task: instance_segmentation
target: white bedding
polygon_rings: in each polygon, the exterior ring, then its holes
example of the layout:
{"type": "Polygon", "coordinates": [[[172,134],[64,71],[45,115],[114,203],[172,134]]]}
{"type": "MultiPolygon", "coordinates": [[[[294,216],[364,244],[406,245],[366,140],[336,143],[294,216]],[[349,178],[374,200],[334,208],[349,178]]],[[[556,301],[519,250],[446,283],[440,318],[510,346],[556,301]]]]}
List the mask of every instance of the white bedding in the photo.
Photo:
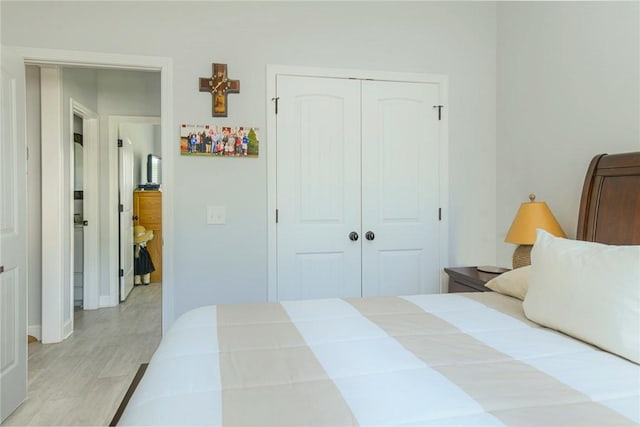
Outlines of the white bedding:
{"type": "Polygon", "coordinates": [[[640,366],[559,333],[533,324],[522,315],[521,301],[491,292],[485,293],[297,301],[268,304],[202,307],[182,315],[167,333],[121,419],[119,425],[404,425],[454,426],[471,425],[640,425],[640,366]]]}

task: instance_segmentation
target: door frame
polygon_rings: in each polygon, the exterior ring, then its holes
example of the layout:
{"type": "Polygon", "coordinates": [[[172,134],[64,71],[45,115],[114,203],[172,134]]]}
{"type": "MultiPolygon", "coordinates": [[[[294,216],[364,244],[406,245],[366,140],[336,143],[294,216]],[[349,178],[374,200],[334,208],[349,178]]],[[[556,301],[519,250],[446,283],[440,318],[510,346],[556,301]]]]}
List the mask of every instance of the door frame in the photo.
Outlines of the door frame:
{"type": "MultiPolygon", "coordinates": [[[[174,320],[174,281],[173,246],[174,236],[173,193],[173,163],[175,143],[171,139],[173,124],[173,60],[168,57],[160,57],[103,53],[39,48],[15,47],[16,51],[23,59],[25,64],[61,66],[72,66],[105,69],[149,71],[159,71],[161,75],[161,149],[163,160],[163,174],[165,178],[163,185],[163,241],[167,243],[163,250],[163,271],[162,328],[164,333],[174,320]]],[[[112,290],[117,289],[118,275],[117,253],[118,249],[117,236],[117,220],[109,222],[106,243],[110,255],[106,261],[110,273],[108,283],[101,283],[100,293],[105,293],[105,286],[111,295],[100,295],[99,303],[108,302],[112,305],[118,305],[118,294],[112,290]]],[[[109,205],[113,210],[115,219],[118,208],[117,203],[111,204],[112,200],[117,200],[117,186],[114,182],[115,176],[109,176],[109,205]]],[[[110,151],[107,170],[112,174],[115,166],[117,171],[117,156],[110,151]]],[[[62,183],[62,174],[67,172],[60,171],[60,180],[62,183]]],[[[70,257],[70,253],[66,251],[65,257],[70,257]]],[[[61,237],[62,230],[57,230],[61,237]]],[[[61,195],[64,189],[60,187],[61,195]]],[[[68,259],[62,263],[69,263],[68,259]]]]}
{"type": "MultiPolygon", "coordinates": [[[[97,309],[99,301],[99,246],[98,199],[99,186],[97,169],[98,165],[98,151],[99,137],[98,114],[71,97],[70,102],[70,134],[71,154],[70,165],[74,164],[75,153],[74,149],[73,130],[74,115],[81,117],[83,122],[83,220],[88,221],[88,226],[83,228],[83,309],[97,309]]],[[[71,227],[69,240],[71,247],[70,253],[74,255],[74,227],[71,227]]],[[[71,195],[74,190],[74,168],[70,168],[71,195]]],[[[70,196],[70,212],[74,213],[74,198],[70,196]]],[[[71,280],[71,304],[74,305],[73,286],[73,280],[71,280]]],[[[71,256],[71,272],[74,272],[74,256],[71,256]]]]}
{"type": "MultiPolygon", "coordinates": [[[[115,191],[110,191],[109,206],[119,205],[119,176],[117,139],[119,138],[119,126],[124,123],[157,124],[161,125],[161,138],[164,142],[162,122],[162,118],[155,116],[134,116],[110,115],[107,117],[108,125],[109,157],[115,159],[115,163],[109,162],[111,169],[109,176],[115,177],[115,183],[110,181],[109,186],[115,185],[115,191]]],[[[118,218],[120,214],[118,212],[118,216],[110,217],[111,226],[118,230],[114,240],[119,243],[120,230],[118,218]]],[[[119,291],[122,278],[118,275],[118,279],[115,288],[110,289],[110,295],[114,296],[120,303],[120,295],[119,291]]],[[[115,259],[110,262],[119,265],[120,253],[120,244],[116,247],[115,259]]],[[[164,176],[164,165],[165,149],[163,144],[162,150],[163,162],[163,181],[165,181],[164,176]]],[[[163,192],[163,200],[165,196],[165,186],[164,182],[162,186],[163,192]]],[[[164,226],[164,204],[163,207],[163,228],[164,226]]],[[[164,248],[163,246],[163,269],[164,267],[164,248]]],[[[110,257],[114,256],[114,252],[110,252],[110,257]]],[[[164,288],[164,275],[162,285],[164,288]]]]}
{"type": "Polygon", "coordinates": [[[266,86],[267,92],[266,103],[267,121],[266,134],[267,170],[267,288],[266,297],[267,301],[276,301],[277,289],[277,234],[276,230],[277,184],[276,174],[277,168],[277,141],[275,105],[277,94],[276,80],[279,75],[310,77],[392,81],[438,84],[440,92],[440,103],[445,106],[442,111],[438,150],[439,154],[439,205],[442,211],[441,220],[439,224],[439,250],[440,292],[444,292],[446,288],[446,276],[443,269],[448,265],[448,206],[448,186],[448,158],[449,154],[448,137],[448,76],[440,74],[413,73],[386,71],[376,71],[278,65],[268,64],[266,70],[266,86]]]}
{"type": "Polygon", "coordinates": [[[69,241],[65,244],[72,232],[67,229],[72,227],[70,223],[72,216],[66,216],[65,211],[72,205],[71,188],[64,185],[65,174],[68,178],[70,172],[64,168],[64,152],[69,143],[63,139],[63,127],[62,82],[61,67],[51,65],[40,67],[41,109],[41,158],[48,161],[41,161],[41,188],[42,212],[46,211],[48,215],[42,215],[42,298],[41,341],[46,344],[62,341],[73,332],[73,294],[68,294],[65,303],[65,293],[70,292],[72,279],[72,246],[69,241]]]}

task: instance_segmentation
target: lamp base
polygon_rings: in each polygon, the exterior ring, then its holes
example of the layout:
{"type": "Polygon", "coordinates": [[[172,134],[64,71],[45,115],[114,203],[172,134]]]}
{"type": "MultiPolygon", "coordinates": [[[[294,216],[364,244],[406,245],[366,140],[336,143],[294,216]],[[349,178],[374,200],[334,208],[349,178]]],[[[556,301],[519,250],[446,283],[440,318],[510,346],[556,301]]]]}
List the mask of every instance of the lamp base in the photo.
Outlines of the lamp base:
{"type": "Polygon", "coordinates": [[[519,245],[516,249],[513,254],[512,263],[514,269],[526,266],[531,264],[531,260],[530,255],[533,245],[519,245]]]}

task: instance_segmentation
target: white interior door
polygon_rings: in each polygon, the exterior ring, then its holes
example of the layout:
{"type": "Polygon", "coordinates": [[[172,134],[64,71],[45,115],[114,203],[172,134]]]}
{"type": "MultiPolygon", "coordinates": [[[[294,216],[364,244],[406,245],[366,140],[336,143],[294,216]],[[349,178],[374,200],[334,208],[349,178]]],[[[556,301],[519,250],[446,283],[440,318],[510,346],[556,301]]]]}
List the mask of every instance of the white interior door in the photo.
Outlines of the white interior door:
{"type": "Polygon", "coordinates": [[[432,107],[439,104],[438,84],[371,81],[363,81],[362,97],[362,208],[363,296],[376,295],[403,295],[439,292],[439,263],[438,206],[439,194],[438,125],[437,110],[432,107]]]}
{"type": "Polygon", "coordinates": [[[1,137],[0,144],[0,421],[4,420],[25,400],[27,391],[27,346],[26,263],[27,251],[26,220],[27,216],[26,201],[25,82],[25,70],[24,61],[2,45],[2,56],[0,98],[1,111],[0,132],[1,137]]]}
{"type": "Polygon", "coordinates": [[[134,283],[133,258],[133,202],[134,180],[134,156],[132,142],[129,138],[122,138],[122,147],[119,147],[119,189],[121,209],[120,216],[120,267],[121,271],[120,280],[120,301],[124,301],[133,287],[134,283]]]}
{"type": "Polygon", "coordinates": [[[277,76],[277,95],[279,99],[277,122],[277,205],[278,212],[277,235],[277,300],[309,298],[361,296],[360,239],[354,241],[349,238],[351,232],[360,233],[360,82],[352,80],[285,76],[277,76]]]}

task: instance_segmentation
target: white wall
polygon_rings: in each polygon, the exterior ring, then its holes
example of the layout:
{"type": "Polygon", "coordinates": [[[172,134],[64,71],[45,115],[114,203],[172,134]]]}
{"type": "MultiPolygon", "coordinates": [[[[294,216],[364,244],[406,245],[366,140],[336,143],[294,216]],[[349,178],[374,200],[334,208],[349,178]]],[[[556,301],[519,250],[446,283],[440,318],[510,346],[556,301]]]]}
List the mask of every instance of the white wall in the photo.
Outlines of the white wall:
{"type": "Polygon", "coordinates": [[[27,202],[28,222],[27,226],[28,240],[28,321],[29,333],[41,340],[42,282],[42,270],[41,266],[42,260],[41,249],[42,241],[41,206],[41,173],[40,166],[41,162],[40,95],[40,71],[38,67],[32,66],[26,66],[26,102],[27,116],[34,119],[27,122],[27,144],[29,152],[27,164],[27,202]]]}
{"type": "MultiPolygon", "coordinates": [[[[63,135],[63,171],[68,172],[64,174],[63,191],[73,196],[70,192],[74,186],[73,179],[73,163],[71,163],[72,135],[74,129],[71,125],[72,121],[72,115],[70,103],[71,98],[95,112],[97,105],[97,75],[94,70],[78,68],[63,68],[62,73],[63,97],[62,101],[63,135]]],[[[70,247],[70,239],[76,234],[72,224],[73,212],[70,205],[66,204],[63,207],[64,217],[70,220],[65,222],[64,233],[64,247],[70,247]]],[[[65,286],[63,296],[64,306],[64,323],[72,319],[67,318],[74,312],[71,306],[74,298],[70,286],[65,286]]],[[[64,283],[74,282],[73,256],[68,264],[64,266],[64,283]]]]}
{"type": "MultiPolygon", "coordinates": [[[[454,265],[495,263],[496,244],[496,183],[495,116],[496,76],[496,11],[494,3],[471,2],[352,2],[261,2],[125,3],[3,2],[2,6],[2,39],[5,44],[47,48],[108,52],[168,57],[173,60],[175,138],[174,181],[169,183],[175,196],[175,292],[173,296],[176,315],[200,304],[266,300],[266,157],[252,160],[196,158],[180,157],[178,147],[179,123],[244,124],[265,128],[265,68],[272,64],[447,74],[449,78],[449,163],[450,213],[450,246],[449,263],[454,265]],[[211,119],[211,95],[198,92],[198,78],[211,75],[211,62],[228,63],[230,77],[241,80],[241,93],[229,96],[230,113],[227,119],[211,119]],[[205,206],[218,205],[227,207],[227,226],[212,227],[205,225],[205,206]],[[222,180],[247,183],[244,191],[218,191],[210,184],[222,180]],[[197,24],[188,23],[196,16],[197,24]]],[[[100,97],[99,114],[105,113],[100,97]]],[[[263,148],[271,141],[262,140],[263,148]]]]}
{"type": "Polygon", "coordinates": [[[155,138],[159,138],[159,125],[135,123],[122,123],[119,127],[119,132],[120,136],[126,135],[132,141],[134,160],[134,183],[137,188],[137,184],[143,184],[147,182],[146,176],[147,170],[146,166],[148,154],[155,154],[160,156],[162,152],[155,150],[158,142],[155,138]]]}
{"type": "Polygon", "coordinates": [[[66,129],[69,131],[69,98],[73,98],[91,110],[96,111],[98,94],[97,89],[97,71],[83,68],[63,68],[63,82],[64,90],[63,94],[64,98],[63,100],[64,108],[66,114],[65,119],[67,123],[66,129]]]}
{"type": "Polygon", "coordinates": [[[98,70],[98,103],[97,110],[100,115],[104,117],[111,115],[147,116],[160,116],[160,72],[127,71],[123,70],[98,70]]]}
{"type": "Polygon", "coordinates": [[[154,140],[153,148],[152,152],[160,157],[162,153],[161,134],[161,126],[159,125],[153,125],[153,142],[154,140]]]}
{"type": "Polygon", "coordinates": [[[528,193],[535,192],[539,201],[546,201],[569,237],[575,237],[582,185],[589,162],[597,153],[613,153],[640,150],[640,2],[499,2],[498,6],[497,65],[497,258],[500,265],[509,266],[515,246],[502,242],[520,203],[527,201],[528,193]]]}
{"type": "MultiPolygon", "coordinates": [[[[27,142],[29,149],[28,172],[28,212],[29,216],[28,233],[29,261],[28,323],[30,330],[40,338],[38,333],[41,329],[42,313],[42,247],[41,159],[40,98],[40,76],[39,67],[29,65],[26,69],[27,109],[27,142]]],[[[63,70],[63,98],[61,106],[63,113],[63,134],[66,141],[70,141],[70,115],[69,98],[72,97],[90,107],[95,108],[95,73],[88,70],[70,70],[63,70]]],[[[71,290],[66,287],[64,296],[65,308],[65,322],[69,320],[67,315],[70,311],[71,298],[70,294],[71,290]]],[[[70,144],[64,144],[65,156],[65,162],[63,170],[67,171],[71,170],[69,161],[70,157],[70,144]]],[[[67,224],[63,238],[66,245],[70,244],[71,225],[67,224]]],[[[64,265],[63,270],[67,281],[71,281],[72,270],[70,265],[64,265]]],[[[69,190],[72,185],[70,175],[65,175],[64,188],[69,190]]],[[[72,218],[71,206],[65,206],[64,210],[67,217],[72,218]]]]}

